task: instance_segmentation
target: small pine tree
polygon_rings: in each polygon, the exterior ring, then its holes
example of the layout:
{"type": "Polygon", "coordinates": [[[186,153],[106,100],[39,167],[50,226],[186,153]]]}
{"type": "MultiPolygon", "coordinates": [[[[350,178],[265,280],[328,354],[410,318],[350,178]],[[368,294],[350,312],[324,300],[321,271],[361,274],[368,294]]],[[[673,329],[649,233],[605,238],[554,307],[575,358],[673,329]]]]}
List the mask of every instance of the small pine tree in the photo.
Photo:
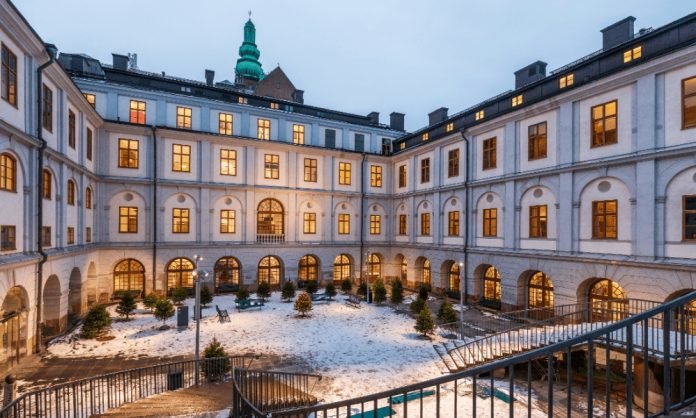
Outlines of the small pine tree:
{"type": "Polygon", "coordinates": [[[131,293],[126,293],[119,302],[119,303],[115,310],[121,316],[125,316],[125,320],[127,321],[130,319],[129,317],[137,307],[137,303],[136,303],[135,299],[131,293]]]}
{"type": "Polygon", "coordinates": [[[305,289],[306,292],[312,294],[312,293],[316,293],[318,289],[318,284],[316,280],[310,280],[306,282],[305,289]]]}
{"type": "Polygon", "coordinates": [[[211,303],[212,303],[213,299],[213,295],[212,293],[208,287],[204,285],[203,284],[200,290],[200,302],[203,307],[205,307],[211,303]]]}
{"type": "Polygon", "coordinates": [[[216,338],[214,337],[212,341],[205,347],[203,354],[204,359],[201,365],[201,369],[204,375],[210,381],[215,381],[222,377],[226,372],[230,370],[230,364],[227,353],[224,348],[216,338]]]}
{"type": "Polygon", "coordinates": [[[245,287],[240,287],[238,291],[237,290],[236,299],[237,301],[241,301],[249,299],[250,294],[247,288],[245,287]]]}
{"type": "Polygon", "coordinates": [[[444,323],[451,323],[457,321],[457,314],[451,302],[446,298],[439,309],[437,316],[438,320],[444,323]]]}
{"type": "Polygon", "coordinates": [[[421,283],[418,290],[419,298],[425,301],[429,300],[428,299],[429,285],[425,283],[421,283]]]}
{"type": "Polygon", "coordinates": [[[426,304],[424,300],[420,298],[416,298],[410,305],[410,309],[412,313],[417,314],[421,311],[426,304]]]}
{"type": "Polygon", "coordinates": [[[87,339],[92,339],[96,337],[111,325],[111,318],[105,306],[100,304],[96,304],[91,307],[86,315],[82,329],[82,336],[87,339]]]}
{"type": "Polygon", "coordinates": [[[365,282],[363,280],[358,287],[357,293],[360,295],[365,296],[366,296],[367,290],[367,286],[365,282]]]}
{"type": "Polygon", "coordinates": [[[336,296],[337,292],[335,286],[332,281],[330,281],[326,284],[325,289],[325,294],[331,299],[332,299],[336,296]]]}
{"type": "Polygon", "coordinates": [[[375,303],[381,303],[386,301],[387,291],[383,281],[378,278],[372,286],[373,295],[373,299],[375,303]]]}
{"type": "Polygon", "coordinates": [[[299,312],[302,317],[305,317],[307,313],[312,310],[312,301],[310,295],[306,292],[302,292],[297,298],[294,305],[294,309],[299,312]]]}
{"type": "Polygon", "coordinates": [[[271,293],[271,289],[270,285],[268,281],[263,281],[258,284],[258,285],[256,293],[258,297],[264,300],[269,297],[270,297],[271,293]]]}
{"type": "Polygon", "coordinates": [[[341,290],[345,293],[350,293],[352,290],[352,283],[350,279],[343,279],[341,282],[341,290]]]}
{"type": "Polygon", "coordinates": [[[143,300],[143,303],[146,308],[152,313],[159,299],[159,297],[156,293],[152,292],[151,292],[145,296],[143,300]]]}
{"type": "Polygon", "coordinates": [[[417,316],[416,321],[415,329],[424,336],[433,333],[435,326],[430,310],[426,304],[417,316]]]}
{"type": "Polygon", "coordinates": [[[403,285],[400,279],[396,279],[392,281],[391,288],[391,295],[390,299],[391,303],[395,304],[399,304],[403,302],[403,285]]]}
{"type": "Polygon", "coordinates": [[[172,301],[175,305],[179,305],[185,300],[187,296],[187,292],[185,288],[181,287],[177,287],[172,290],[171,293],[170,297],[172,301]]]}
{"type": "Polygon", "coordinates": [[[288,301],[294,298],[296,293],[296,289],[294,283],[291,281],[287,281],[282,285],[281,296],[282,300],[287,301],[288,301]]]}
{"type": "Polygon", "coordinates": [[[163,325],[166,325],[166,320],[173,316],[174,316],[175,312],[174,307],[171,302],[167,299],[163,299],[165,298],[159,300],[155,308],[154,314],[157,319],[163,321],[163,325]]]}

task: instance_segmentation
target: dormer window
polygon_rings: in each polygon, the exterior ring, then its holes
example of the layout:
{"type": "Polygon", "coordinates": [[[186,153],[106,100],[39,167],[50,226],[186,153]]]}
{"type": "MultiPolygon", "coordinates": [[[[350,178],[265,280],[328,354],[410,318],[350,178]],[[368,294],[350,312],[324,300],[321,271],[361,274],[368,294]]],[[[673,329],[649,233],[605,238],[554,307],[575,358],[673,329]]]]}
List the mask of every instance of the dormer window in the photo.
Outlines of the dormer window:
{"type": "Polygon", "coordinates": [[[406,144],[407,143],[403,142],[399,144],[399,148],[400,150],[404,150],[406,146],[406,144]]]}
{"type": "Polygon", "coordinates": [[[521,105],[523,102],[523,95],[519,95],[512,98],[512,107],[515,107],[521,105]]]}
{"type": "Polygon", "coordinates": [[[561,89],[571,86],[574,84],[574,74],[572,73],[567,75],[560,78],[559,85],[561,89]]]}
{"type": "Polygon", "coordinates": [[[428,141],[429,139],[429,132],[428,134],[427,132],[422,134],[422,141],[428,141]]]}
{"type": "Polygon", "coordinates": [[[446,125],[446,132],[448,133],[454,131],[454,122],[451,122],[446,125]]]}
{"type": "Polygon", "coordinates": [[[274,102],[271,102],[270,104],[270,108],[273,109],[278,110],[279,108],[279,104],[274,102]]]}
{"type": "Polygon", "coordinates": [[[247,104],[247,98],[243,97],[240,96],[238,99],[239,104],[247,104]]]}
{"type": "Polygon", "coordinates": [[[634,60],[641,58],[642,54],[642,45],[638,45],[624,52],[623,57],[623,61],[624,63],[628,63],[634,60]]]}
{"type": "Polygon", "coordinates": [[[475,116],[475,120],[478,121],[483,119],[485,115],[485,114],[484,110],[480,110],[476,112],[475,116]]]}

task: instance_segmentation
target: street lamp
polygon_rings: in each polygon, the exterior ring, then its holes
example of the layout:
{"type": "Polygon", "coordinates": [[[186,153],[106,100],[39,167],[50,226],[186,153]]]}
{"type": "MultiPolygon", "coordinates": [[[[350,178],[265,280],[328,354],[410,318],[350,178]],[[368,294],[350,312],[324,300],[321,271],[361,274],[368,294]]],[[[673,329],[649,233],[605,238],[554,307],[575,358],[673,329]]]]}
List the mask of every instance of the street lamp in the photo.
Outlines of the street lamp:
{"type": "Polygon", "coordinates": [[[366,265],[365,269],[366,273],[366,301],[369,305],[370,301],[370,280],[369,280],[371,272],[370,269],[370,253],[368,250],[366,253],[366,265]]]}
{"type": "Polygon", "coordinates": [[[460,339],[463,334],[463,324],[464,302],[464,263],[459,261],[459,276],[460,284],[459,282],[460,292],[460,315],[459,313],[460,339]]]}
{"type": "Polygon", "coordinates": [[[200,261],[203,261],[203,257],[194,253],[193,257],[195,265],[195,269],[193,273],[195,290],[194,289],[195,294],[194,317],[196,321],[195,351],[195,384],[199,385],[200,356],[200,319],[201,315],[200,298],[200,281],[204,278],[208,276],[208,272],[200,271],[198,267],[200,261]]]}

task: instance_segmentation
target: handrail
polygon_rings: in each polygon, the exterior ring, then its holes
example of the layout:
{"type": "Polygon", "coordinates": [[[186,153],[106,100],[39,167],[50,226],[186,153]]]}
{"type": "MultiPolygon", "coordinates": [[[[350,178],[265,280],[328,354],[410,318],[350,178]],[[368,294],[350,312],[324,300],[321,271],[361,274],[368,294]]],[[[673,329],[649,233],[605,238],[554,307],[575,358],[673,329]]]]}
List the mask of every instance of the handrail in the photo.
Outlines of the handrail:
{"type": "MultiPolygon", "coordinates": [[[[463,379],[474,383],[473,400],[475,408],[477,378],[484,374],[491,374],[491,385],[493,382],[492,372],[500,369],[509,370],[510,378],[510,397],[512,397],[514,369],[515,365],[527,363],[540,358],[551,358],[556,352],[569,353],[571,348],[580,344],[589,344],[590,351],[595,340],[607,337],[618,330],[626,330],[628,336],[627,343],[629,370],[632,363],[632,355],[638,355],[642,353],[633,351],[633,327],[638,324],[647,329],[649,320],[663,315],[664,336],[670,337],[671,314],[682,312],[681,323],[684,323],[684,306],[696,300],[696,291],[694,291],[644,311],[574,337],[510,357],[497,360],[483,365],[475,366],[463,371],[392,389],[341,401],[309,407],[297,408],[291,411],[275,414],[274,417],[306,416],[313,412],[317,418],[328,416],[327,411],[350,410],[351,406],[377,405],[380,400],[390,400],[394,397],[436,386],[438,395],[437,409],[439,414],[440,405],[439,392],[441,386],[452,382],[456,383],[463,379]]],[[[672,405],[670,388],[665,387],[663,412],[667,412],[677,405],[684,405],[696,397],[686,399],[682,392],[678,404],[672,405]]],[[[632,405],[632,388],[630,380],[626,385],[628,390],[627,416],[630,416],[632,405]]],[[[670,353],[670,338],[663,340],[663,353],[670,353]]],[[[668,386],[672,384],[670,380],[669,365],[665,364],[667,372],[664,382],[668,386]]],[[[589,376],[587,393],[591,394],[593,390],[593,376],[589,376]]],[[[587,409],[591,411],[594,400],[592,396],[588,395],[587,409]]],[[[588,370],[594,369],[593,356],[588,356],[588,370]]],[[[553,393],[553,379],[548,378],[549,394],[553,393]]],[[[550,404],[549,415],[553,414],[553,400],[549,399],[550,404]]],[[[682,336],[682,346],[685,330],[681,326],[679,332],[682,336]]],[[[568,415],[570,415],[571,402],[567,401],[568,415]]],[[[646,392],[645,406],[647,412],[648,404],[646,392]]],[[[513,402],[508,405],[512,414],[513,402]]],[[[459,396],[455,395],[455,407],[459,396]]],[[[491,410],[495,405],[491,400],[491,410]]],[[[549,371],[552,364],[549,360],[549,371]]],[[[629,372],[629,379],[633,378],[629,372]]],[[[644,385],[645,391],[648,385],[644,385]]]]}
{"type": "Polygon", "coordinates": [[[238,368],[233,371],[233,416],[252,416],[265,417],[267,413],[293,409],[302,406],[314,404],[317,400],[311,394],[316,383],[322,379],[320,375],[304,373],[278,372],[273,371],[238,368]],[[310,385],[310,380],[314,380],[314,385],[310,385]]]}

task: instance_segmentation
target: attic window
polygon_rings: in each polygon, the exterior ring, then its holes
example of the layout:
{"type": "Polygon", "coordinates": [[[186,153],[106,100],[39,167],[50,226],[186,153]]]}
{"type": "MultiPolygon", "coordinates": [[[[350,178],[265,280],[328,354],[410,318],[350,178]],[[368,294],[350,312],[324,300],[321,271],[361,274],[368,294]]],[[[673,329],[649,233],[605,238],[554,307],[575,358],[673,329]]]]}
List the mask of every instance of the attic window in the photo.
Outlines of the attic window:
{"type": "Polygon", "coordinates": [[[475,120],[477,121],[483,119],[485,114],[484,110],[480,110],[476,112],[475,116],[475,120]]]}
{"type": "Polygon", "coordinates": [[[279,104],[274,102],[271,102],[270,104],[270,108],[273,109],[279,109],[279,104]]]}
{"type": "Polygon", "coordinates": [[[638,45],[633,48],[628,50],[624,52],[623,57],[623,61],[624,63],[628,63],[634,60],[641,58],[642,54],[642,45],[638,45]]]}
{"type": "Polygon", "coordinates": [[[574,84],[574,75],[572,72],[571,74],[567,74],[567,75],[560,78],[559,84],[561,89],[568,87],[574,84]]]}
{"type": "Polygon", "coordinates": [[[422,134],[422,141],[428,141],[429,139],[429,133],[427,132],[422,134]]]}
{"type": "Polygon", "coordinates": [[[452,132],[454,129],[454,122],[451,122],[446,125],[446,132],[452,132]]]}
{"type": "Polygon", "coordinates": [[[242,104],[247,104],[247,99],[244,97],[239,97],[238,100],[239,103],[242,104]]]}
{"type": "Polygon", "coordinates": [[[406,145],[406,144],[407,143],[403,142],[399,144],[399,149],[401,150],[405,149],[406,145]]]}
{"type": "Polygon", "coordinates": [[[521,105],[523,102],[523,95],[519,95],[512,98],[512,106],[515,107],[521,105]]]}

